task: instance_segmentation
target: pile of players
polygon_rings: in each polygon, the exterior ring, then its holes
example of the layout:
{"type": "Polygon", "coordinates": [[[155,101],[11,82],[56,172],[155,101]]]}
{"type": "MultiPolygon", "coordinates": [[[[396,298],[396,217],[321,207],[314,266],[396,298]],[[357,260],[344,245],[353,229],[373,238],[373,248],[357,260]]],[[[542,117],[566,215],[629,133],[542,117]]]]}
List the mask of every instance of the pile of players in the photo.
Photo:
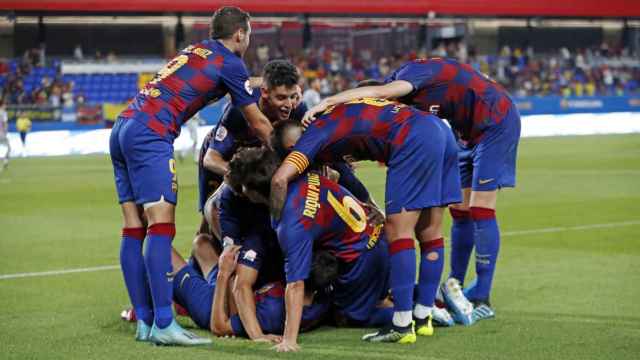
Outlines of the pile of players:
{"type": "Polygon", "coordinates": [[[211,342],[182,328],[173,318],[172,301],[184,309],[197,325],[218,335],[233,335],[274,342],[277,351],[298,351],[297,334],[327,322],[339,326],[379,327],[378,331],[363,336],[363,341],[414,343],[417,335],[433,336],[433,323],[449,327],[456,322],[466,325],[496,316],[489,300],[500,241],[495,212],[497,189],[515,186],[515,164],[521,124],[515,105],[502,87],[467,65],[443,58],[410,61],[382,82],[371,81],[326,99],[309,110],[300,103],[299,72],[290,62],[278,60],[267,63],[261,78],[250,79],[241,59],[248,46],[251,29],[248,15],[234,6],[218,9],[211,20],[211,39],[185,48],[138,94],[118,119],[111,136],[111,151],[118,194],[124,217],[121,257],[122,270],[137,319],[136,340],[164,344],[197,345],[211,342]],[[203,221],[187,262],[172,247],[177,187],[172,144],[182,124],[206,104],[228,93],[233,101],[220,122],[205,139],[199,158],[200,209],[203,221]],[[354,171],[352,163],[365,159],[387,165],[384,209],[380,209],[354,171]],[[451,233],[451,269],[448,279],[440,286],[444,260],[443,216],[448,207],[453,218],[451,233]],[[476,281],[462,291],[470,255],[475,247],[476,281]],[[445,307],[436,307],[437,297],[445,307]]]}

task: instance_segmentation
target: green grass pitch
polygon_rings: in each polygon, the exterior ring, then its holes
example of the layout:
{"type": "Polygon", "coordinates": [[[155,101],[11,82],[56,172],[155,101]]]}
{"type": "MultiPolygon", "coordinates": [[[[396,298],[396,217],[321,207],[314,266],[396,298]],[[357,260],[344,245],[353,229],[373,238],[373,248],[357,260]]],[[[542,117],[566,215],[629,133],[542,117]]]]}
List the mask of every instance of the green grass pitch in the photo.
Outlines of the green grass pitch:
{"type": "MultiPolygon", "coordinates": [[[[498,317],[466,328],[437,329],[434,337],[418,339],[416,345],[366,344],[358,340],[365,330],[324,328],[299,338],[303,350],[298,354],[277,354],[266,345],[237,339],[215,339],[212,346],[191,349],[155,347],[133,341],[134,325],[120,321],[119,313],[128,303],[120,271],[114,270],[0,280],[0,359],[262,359],[266,358],[345,359],[357,358],[378,359],[636,359],[640,358],[640,139],[640,135],[524,139],[521,144],[517,189],[500,193],[497,214],[504,234],[492,300],[498,317]]],[[[105,156],[14,159],[7,171],[0,173],[0,275],[112,265],[118,264],[120,221],[109,159],[105,156]]],[[[199,222],[196,210],[196,170],[193,163],[179,164],[180,202],[178,209],[176,247],[185,254],[199,222]]],[[[385,170],[372,163],[359,166],[358,173],[382,204],[385,170]]]]}

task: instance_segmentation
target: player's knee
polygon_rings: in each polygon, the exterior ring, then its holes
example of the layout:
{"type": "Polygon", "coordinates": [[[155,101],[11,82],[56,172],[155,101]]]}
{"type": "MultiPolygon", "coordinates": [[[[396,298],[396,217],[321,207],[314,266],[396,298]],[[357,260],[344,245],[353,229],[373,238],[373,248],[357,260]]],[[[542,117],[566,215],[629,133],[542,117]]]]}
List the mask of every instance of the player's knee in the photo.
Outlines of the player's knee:
{"type": "Polygon", "coordinates": [[[449,205],[449,209],[452,214],[454,210],[460,212],[468,212],[470,208],[469,204],[459,203],[461,204],[453,204],[449,205]]]}

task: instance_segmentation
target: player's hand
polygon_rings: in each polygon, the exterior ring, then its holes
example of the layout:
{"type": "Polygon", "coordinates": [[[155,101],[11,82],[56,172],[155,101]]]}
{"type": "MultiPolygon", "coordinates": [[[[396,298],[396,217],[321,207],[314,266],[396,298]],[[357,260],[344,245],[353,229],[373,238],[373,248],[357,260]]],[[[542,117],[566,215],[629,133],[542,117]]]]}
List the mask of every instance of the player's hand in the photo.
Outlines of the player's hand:
{"type": "Polygon", "coordinates": [[[328,166],[324,165],[326,166],[322,166],[321,171],[321,175],[335,182],[338,182],[340,178],[340,173],[333,169],[328,166]]]}
{"type": "Polygon", "coordinates": [[[266,334],[253,339],[252,340],[252,341],[257,342],[267,342],[275,344],[278,344],[282,342],[282,336],[270,334],[266,334]]]}
{"type": "Polygon", "coordinates": [[[275,350],[278,352],[296,352],[300,350],[299,344],[295,343],[291,343],[286,340],[283,340],[283,341],[276,345],[271,348],[275,350]]]}
{"type": "Polygon", "coordinates": [[[377,207],[371,204],[367,203],[363,204],[362,204],[364,208],[368,210],[367,221],[369,224],[376,225],[383,224],[385,221],[385,214],[377,207]]]}
{"type": "Polygon", "coordinates": [[[321,102],[315,105],[306,111],[301,122],[303,126],[305,129],[315,120],[316,114],[323,112],[330,106],[326,101],[321,101],[321,102]]]}
{"type": "Polygon", "coordinates": [[[221,273],[230,275],[234,272],[238,258],[239,252],[241,246],[235,245],[232,245],[225,247],[220,257],[218,262],[219,272],[221,273]]]}

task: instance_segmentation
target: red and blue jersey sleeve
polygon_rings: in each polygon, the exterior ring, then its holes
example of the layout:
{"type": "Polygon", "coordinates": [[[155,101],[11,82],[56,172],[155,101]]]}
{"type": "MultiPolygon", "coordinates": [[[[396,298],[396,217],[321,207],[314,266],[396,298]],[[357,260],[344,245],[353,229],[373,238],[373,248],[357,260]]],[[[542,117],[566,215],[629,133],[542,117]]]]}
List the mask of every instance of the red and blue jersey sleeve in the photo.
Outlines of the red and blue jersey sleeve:
{"type": "Polygon", "coordinates": [[[404,64],[390,75],[385,81],[387,83],[397,80],[401,80],[406,81],[412,84],[414,92],[425,87],[428,84],[435,81],[442,69],[442,64],[438,62],[419,60],[413,60],[415,61],[408,62],[404,64]]]}
{"type": "Polygon", "coordinates": [[[324,125],[325,123],[321,120],[316,120],[307,128],[297,142],[292,151],[284,161],[295,166],[299,174],[302,174],[310,165],[316,156],[327,143],[332,133],[324,125]]]}
{"type": "Polygon", "coordinates": [[[222,68],[220,76],[230,93],[232,100],[232,104],[237,107],[243,107],[254,102],[253,94],[253,90],[250,85],[248,72],[244,64],[240,58],[226,57],[224,65],[222,68]]]}
{"type": "MultiPolygon", "coordinates": [[[[313,244],[316,237],[315,230],[317,229],[310,220],[309,218],[305,218],[305,208],[306,204],[307,182],[304,178],[300,178],[289,186],[287,198],[280,220],[275,226],[279,244],[283,254],[286,283],[289,283],[307,279],[311,270],[313,244]]],[[[316,205],[319,206],[319,199],[316,205]]]]}

